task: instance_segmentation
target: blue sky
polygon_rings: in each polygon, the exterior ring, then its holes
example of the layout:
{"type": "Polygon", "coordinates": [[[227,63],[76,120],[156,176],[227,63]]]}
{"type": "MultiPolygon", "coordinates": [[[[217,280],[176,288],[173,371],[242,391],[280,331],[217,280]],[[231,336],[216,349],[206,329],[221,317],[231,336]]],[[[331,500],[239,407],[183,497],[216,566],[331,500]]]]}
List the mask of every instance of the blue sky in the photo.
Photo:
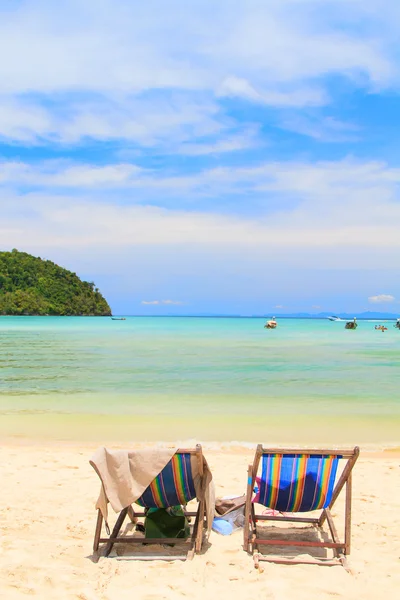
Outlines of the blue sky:
{"type": "Polygon", "coordinates": [[[0,249],[17,248],[58,262],[97,284],[118,314],[258,314],[262,313],[378,310],[400,312],[400,271],[400,147],[398,143],[400,104],[400,3],[371,0],[190,0],[149,0],[145,2],[118,0],[0,0],[0,249]]]}

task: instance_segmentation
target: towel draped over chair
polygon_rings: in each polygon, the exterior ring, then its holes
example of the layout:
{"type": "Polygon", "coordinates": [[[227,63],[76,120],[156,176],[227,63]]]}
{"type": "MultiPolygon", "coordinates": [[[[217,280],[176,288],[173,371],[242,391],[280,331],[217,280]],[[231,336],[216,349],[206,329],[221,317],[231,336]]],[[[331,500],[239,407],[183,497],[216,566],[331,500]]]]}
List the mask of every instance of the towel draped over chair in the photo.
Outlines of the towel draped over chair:
{"type": "MultiPolygon", "coordinates": [[[[156,447],[132,451],[118,450],[109,450],[103,447],[96,451],[90,462],[102,482],[100,492],[96,505],[98,516],[93,546],[94,552],[98,551],[99,543],[106,543],[105,556],[109,555],[115,543],[146,544],[145,538],[135,535],[120,534],[121,528],[127,516],[136,525],[139,517],[146,517],[147,509],[161,509],[183,505],[185,517],[196,516],[189,541],[189,550],[186,557],[191,559],[195,552],[199,552],[202,548],[204,527],[206,523],[208,535],[211,530],[215,509],[215,495],[211,472],[203,455],[201,446],[197,445],[195,449],[163,448],[156,447]],[[108,502],[119,515],[111,533],[108,524],[108,502]],[[197,512],[188,512],[186,505],[196,498],[198,502],[197,512]],[[103,519],[108,536],[104,539],[101,535],[103,519]],[[135,509],[132,504],[137,504],[142,510],[135,509]]],[[[164,536],[163,540],[152,538],[152,543],[178,545],[178,539],[173,538],[169,539],[164,536]]],[[[171,556],[167,555],[162,560],[171,560],[171,556]]],[[[161,558],[157,555],[152,558],[161,558]]]]}

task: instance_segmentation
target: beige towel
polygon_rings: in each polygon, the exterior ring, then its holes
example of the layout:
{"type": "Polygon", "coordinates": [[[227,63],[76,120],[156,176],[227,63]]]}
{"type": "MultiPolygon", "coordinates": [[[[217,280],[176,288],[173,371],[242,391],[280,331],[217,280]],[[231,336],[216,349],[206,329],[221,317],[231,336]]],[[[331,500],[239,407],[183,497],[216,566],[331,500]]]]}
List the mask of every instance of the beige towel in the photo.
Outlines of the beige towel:
{"type": "MultiPolygon", "coordinates": [[[[97,450],[89,462],[98,474],[102,483],[100,494],[95,507],[100,509],[106,522],[108,514],[107,504],[110,503],[115,512],[119,512],[133,503],[139,498],[154,479],[168,463],[176,452],[178,448],[153,448],[134,451],[117,450],[113,451],[102,447],[97,450]]],[[[192,471],[196,494],[198,500],[205,499],[208,529],[210,531],[215,511],[215,496],[211,473],[205,460],[204,465],[205,489],[201,490],[197,457],[192,454],[191,461],[192,471]]]]}

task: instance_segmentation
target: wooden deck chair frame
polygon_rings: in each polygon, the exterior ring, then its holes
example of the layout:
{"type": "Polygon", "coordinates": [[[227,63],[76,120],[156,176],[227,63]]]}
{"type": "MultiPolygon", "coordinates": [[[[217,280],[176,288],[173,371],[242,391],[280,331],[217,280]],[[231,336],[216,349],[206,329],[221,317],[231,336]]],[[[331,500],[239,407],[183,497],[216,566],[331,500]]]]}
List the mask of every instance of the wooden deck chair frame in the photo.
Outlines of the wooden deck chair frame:
{"type": "Polygon", "coordinates": [[[96,525],[93,548],[94,553],[97,554],[101,543],[106,543],[104,554],[108,558],[115,543],[134,544],[155,544],[159,545],[166,544],[172,544],[186,550],[186,553],[178,556],[174,555],[145,554],[141,555],[129,556],[130,560],[134,559],[139,560],[179,560],[192,559],[195,553],[199,553],[202,547],[204,527],[206,519],[206,510],[204,497],[206,482],[206,478],[204,475],[204,462],[201,445],[197,445],[195,449],[178,449],[175,454],[188,454],[197,456],[200,479],[201,499],[198,503],[198,507],[196,512],[188,512],[184,506],[184,513],[186,517],[195,517],[192,534],[188,539],[172,538],[154,538],[148,539],[133,535],[119,536],[119,532],[127,516],[133,523],[137,523],[138,518],[145,516],[144,508],[140,507],[140,512],[136,511],[131,504],[120,512],[113,529],[111,533],[106,524],[108,537],[101,537],[103,521],[103,516],[100,510],[98,509],[97,521],[96,525]]]}
{"type": "Polygon", "coordinates": [[[359,455],[359,447],[348,450],[292,449],[264,448],[261,444],[257,446],[253,464],[248,466],[248,477],[245,512],[244,541],[244,550],[252,554],[257,569],[260,561],[288,564],[319,564],[330,565],[341,564],[350,572],[346,557],[350,554],[351,540],[352,471],[359,455]],[[318,518],[310,518],[299,516],[286,516],[260,515],[255,513],[255,508],[252,500],[254,487],[261,458],[265,454],[290,455],[294,454],[303,455],[337,456],[348,460],[334,488],[331,501],[328,507],[323,510],[318,518]],[[321,528],[326,520],[333,541],[329,542],[271,539],[260,539],[257,535],[256,521],[280,521],[308,523],[321,528]],[[315,547],[333,549],[335,555],[333,559],[298,560],[279,556],[267,556],[259,553],[259,546],[280,546],[315,547]],[[331,509],[345,485],[345,512],[344,541],[341,541],[332,517],[331,509]]]}

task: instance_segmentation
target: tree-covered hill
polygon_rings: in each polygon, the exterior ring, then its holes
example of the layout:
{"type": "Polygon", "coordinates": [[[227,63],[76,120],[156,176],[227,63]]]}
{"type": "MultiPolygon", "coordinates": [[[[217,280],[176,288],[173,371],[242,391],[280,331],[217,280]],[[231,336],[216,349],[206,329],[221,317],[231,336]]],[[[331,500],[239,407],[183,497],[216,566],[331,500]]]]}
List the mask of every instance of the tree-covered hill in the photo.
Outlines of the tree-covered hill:
{"type": "Polygon", "coordinates": [[[15,249],[10,252],[0,252],[0,315],[111,315],[111,310],[107,302],[96,287],[94,283],[81,281],[76,274],[61,267],[50,261],[41,259],[15,249]]]}

